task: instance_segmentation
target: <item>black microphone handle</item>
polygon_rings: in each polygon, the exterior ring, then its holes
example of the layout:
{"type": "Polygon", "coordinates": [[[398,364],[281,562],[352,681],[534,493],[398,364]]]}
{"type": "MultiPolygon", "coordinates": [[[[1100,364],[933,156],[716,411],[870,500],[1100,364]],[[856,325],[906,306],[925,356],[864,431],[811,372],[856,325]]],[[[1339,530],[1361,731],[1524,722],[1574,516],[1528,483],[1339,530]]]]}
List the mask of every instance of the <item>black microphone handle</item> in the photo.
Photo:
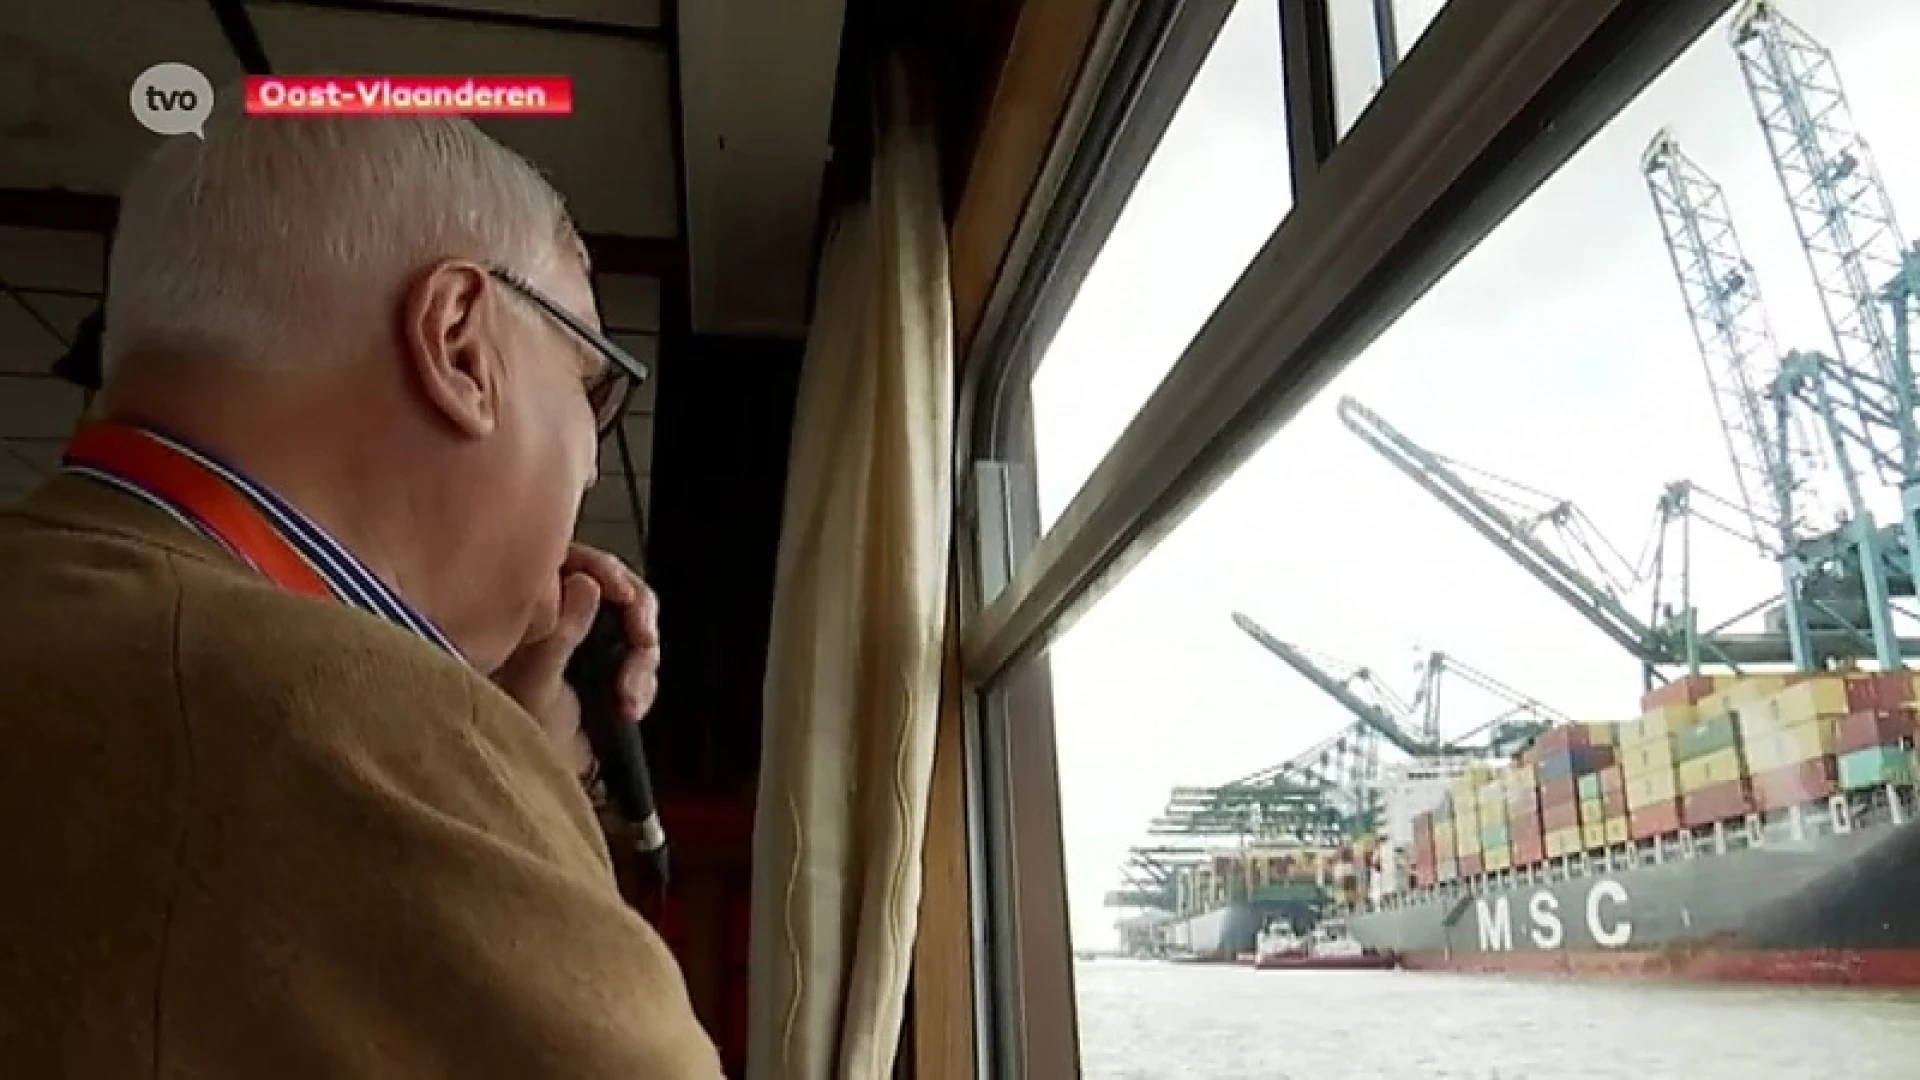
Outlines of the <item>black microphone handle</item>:
{"type": "Polygon", "coordinates": [[[658,815],[639,726],[621,715],[617,683],[619,670],[631,650],[624,631],[620,607],[603,602],[590,630],[567,664],[566,677],[579,699],[582,726],[599,767],[600,778],[619,815],[635,829],[635,848],[647,856],[663,884],[668,878],[668,841],[658,815]]]}

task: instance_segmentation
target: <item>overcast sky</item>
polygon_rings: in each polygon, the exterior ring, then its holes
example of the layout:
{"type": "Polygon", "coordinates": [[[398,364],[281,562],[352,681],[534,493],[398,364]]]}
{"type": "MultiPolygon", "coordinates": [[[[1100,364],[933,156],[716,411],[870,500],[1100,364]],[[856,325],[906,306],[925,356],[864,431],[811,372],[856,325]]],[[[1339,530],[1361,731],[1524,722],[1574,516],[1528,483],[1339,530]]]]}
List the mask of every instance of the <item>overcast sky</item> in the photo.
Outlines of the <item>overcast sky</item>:
{"type": "MultiPolygon", "coordinates": [[[[1628,555],[1638,554],[1663,483],[1685,477],[1731,496],[1731,467],[1639,165],[1642,148],[1663,125],[1725,190],[1783,347],[1833,348],[1723,24],[1706,35],[1211,498],[1051,651],[1075,941],[1110,945],[1114,915],[1100,900],[1173,785],[1219,783],[1291,757],[1352,719],[1232,626],[1230,613],[1244,609],[1282,639],[1377,670],[1408,694],[1419,648],[1440,648],[1581,719],[1622,719],[1636,714],[1640,675],[1624,653],[1344,429],[1332,410],[1340,394],[1355,394],[1417,443],[1578,503],[1628,555]]],[[[1241,0],[1034,379],[1044,515],[1058,514],[1290,206],[1275,3],[1241,0]]],[[[1910,237],[1920,216],[1920,135],[1901,109],[1920,97],[1912,46],[1920,37],[1920,5],[1908,0],[1785,0],[1783,11],[1830,48],[1910,237]]],[[[1778,571],[1746,550],[1696,534],[1695,590],[1707,619],[1726,617],[1778,589],[1778,571]]],[[[1341,119],[1349,124],[1375,85],[1366,0],[1334,0],[1341,119]]],[[[1406,28],[1425,28],[1440,0],[1395,0],[1406,28]]],[[[1452,730],[1486,721],[1486,707],[1448,714],[1452,730]]]]}

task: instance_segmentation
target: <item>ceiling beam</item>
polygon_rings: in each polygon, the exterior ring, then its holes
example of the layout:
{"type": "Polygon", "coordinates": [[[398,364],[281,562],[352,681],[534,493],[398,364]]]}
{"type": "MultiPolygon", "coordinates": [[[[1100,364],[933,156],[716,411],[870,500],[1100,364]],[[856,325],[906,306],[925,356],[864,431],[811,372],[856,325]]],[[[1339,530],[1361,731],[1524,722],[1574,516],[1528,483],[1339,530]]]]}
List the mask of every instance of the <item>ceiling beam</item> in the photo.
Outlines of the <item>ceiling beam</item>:
{"type": "Polygon", "coordinates": [[[243,71],[250,75],[267,75],[272,73],[272,67],[243,0],[208,0],[224,37],[243,71]]]}
{"type": "Polygon", "coordinates": [[[464,7],[418,0],[253,0],[253,2],[349,13],[436,20],[513,29],[563,33],[613,39],[668,48],[672,42],[671,30],[665,25],[644,26],[561,15],[464,7]]]}
{"type": "MultiPolygon", "coordinates": [[[[0,188],[0,227],[6,227],[111,234],[117,214],[118,200],[111,196],[58,189],[0,188]]],[[[591,232],[582,234],[582,239],[597,272],[678,280],[685,263],[680,239],[665,237],[647,237],[591,232]]]]}
{"type": "Polygon", "coordinates": [[[117,198],[61,189],[34,189],[0,188],[0,227],[111,234],[117,215],[117,198]]]}

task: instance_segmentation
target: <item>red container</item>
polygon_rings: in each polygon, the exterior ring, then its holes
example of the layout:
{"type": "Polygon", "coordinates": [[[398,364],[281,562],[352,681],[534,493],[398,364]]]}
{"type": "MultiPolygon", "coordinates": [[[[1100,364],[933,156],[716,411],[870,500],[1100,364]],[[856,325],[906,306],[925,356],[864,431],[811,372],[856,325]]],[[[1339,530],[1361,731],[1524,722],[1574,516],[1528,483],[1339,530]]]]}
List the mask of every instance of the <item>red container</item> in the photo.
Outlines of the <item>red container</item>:
{"type": "Polygon", "coordinates": [[[1642,700],[1642,712],[1648,712],[1667,705],[1694,704],[1712,694],[1714,687],[1711,677],[1689,675],[1673,681],[1646,693],[1642,700]]]}
{"type": "Polygon", "coordinates": [[[1913,714],[1905,708],[1871,708],[1851,713],[1840,721],[1836,735],[1835,751],[1841,754],[1881,746],[1899,746],[1903,739],[1913,736],[1915,729],[1913,714]]]}
{"type": "Polygon", "coordinates": [[[1611,764],[1600,772],[1603,793],[1611,793],[1625,796],[1626,786],[1623,768],[1616,764],[1611,764]]]}
{"type": "Polygon", "coordinates": [[[1580,824],[1578,802],[1567,802],[1550,805],[1543,808],[1542,815],[1543,828],[1545,832],[1553,832],[1566,828],[1574,827],[1580,824]]]}
{"type": "Polygon", "coordinates": [[[1601,802],[1605,816],[1610,818],[1622,816],[1628,812],[1628,804],[1625,792],[1612,790],[1603,788],[1601,802]]]}
{"type": "Polygon", "coordinates": [[[1756,774],[1751,779],[1753,801],[1756,809],[1764,811],[1779,810],[1809,802],[1824,800],[1837,791],[1837,767],[1834,758],[1823,757],[1756,774]]]}
{"type": "Polygon", "coordinates": [[[1460,856],[1459,863],[1459,871],[1462,876],[1475,876],[1484,873],[1484,863],[1483,856],[1479,854],[1460,856]]]}
{"type": "Polygon", "coordinates": [[[1545,860],[1545,850],[1544,839],[1538,836],[1521,837],[1517,836],[1513,839],[1512,855],[1514,866],[1525,866],[1539,863],[1545,860]]]}
{"type": "Polygon", "coordinates": [[[1883,674],[1878,673],[1851,675],[1845,679],[1844,685],[1849,711],[1860,712],[1900,707],[1909,703],[1912,696],[1912,673],[1904,672],[1883,674]]]}
{"type": "Polygon", "coordinates": [[[1684,795],[1682,799],[1682,819],[1687,826],[1694,827],[1742,818],[1753,810],[1750,788],[1746,780],[1742,779],[1717,785],[1684,795]]]}
{"type": "Polygon", "coordinates": [[[1577,781],[1573,776],[1545,782],[1540,785],[1540,799],[1543,810],[1552,806],[1576,802],[1578,797],[1577,781]]]}
{"type": "Polygon", "coordinates": [[[1509,817],[1509,829],[1511,836],[1517,839],[1522,836],[1544,836],[1544,831],[1540,815],[1536,812],[1529,812],[1524,814],[1515,813],[1509,817]]]}
{"type": "Polygon", "coordinates": [[[1676,831],[1682,826],[1682,806],[1678,799],[1653,803],[1631,811],[1629,817],[1630,833],[1634,840],[1644,840],[1676,831]]]}
{"type": "Polygon", "coordinates": [[[1541,804],[1539,789],[1531,787],[1509,796],[1508,805],[1512,810],[1537,812],[1541,804]]]}
{"type": "Polygon", "coordinates": [[[1538,738],[1531,749],[1537,759],[1564,753],[1575,748],[1584,748],[1589,746],[1591,741],[1587,729],[1581,725],[1563,725],[1549,729],[1538,738]]]}

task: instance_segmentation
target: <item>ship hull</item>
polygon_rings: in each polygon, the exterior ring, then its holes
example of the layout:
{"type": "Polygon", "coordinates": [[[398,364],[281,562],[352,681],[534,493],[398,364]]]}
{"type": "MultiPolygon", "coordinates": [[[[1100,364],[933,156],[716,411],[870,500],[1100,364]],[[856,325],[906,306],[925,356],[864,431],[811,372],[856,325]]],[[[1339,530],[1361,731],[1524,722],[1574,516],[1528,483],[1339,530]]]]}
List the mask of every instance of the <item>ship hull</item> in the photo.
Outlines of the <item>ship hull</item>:
{"type": "Polygon", "coordinates": [[[1399,903],[1349,917],[1350,932],[1363,945],[1395,954],[1407,968],[1504,973],[1920,988],[1920,911],[1910,899],[1920,893],[1920,824],[1911,823],[1634,866],[1619,865],[1580,876],[1477,884],[1471,893],[1399,903]]]}
{"type": "Polygon", "coordinates": [[[1167,924],[1162,941],[1180,958],[1191,961],[1233,963],[1254,951],[1256,938],[1272,916],[1270,909],[1257,905],[1238,902],[1167,924]]]}
{"type": "Polygon", "coordinates": [[[1350,970],[1386,970],[1398,966],[1396,958],[1388,954],[1368,953],[1364,954],[1330,956],[1286,955],[1269,955],[1256,957],[1252,965],[1258,970],[1298,970],[1321,971],[1350,970]]]}

